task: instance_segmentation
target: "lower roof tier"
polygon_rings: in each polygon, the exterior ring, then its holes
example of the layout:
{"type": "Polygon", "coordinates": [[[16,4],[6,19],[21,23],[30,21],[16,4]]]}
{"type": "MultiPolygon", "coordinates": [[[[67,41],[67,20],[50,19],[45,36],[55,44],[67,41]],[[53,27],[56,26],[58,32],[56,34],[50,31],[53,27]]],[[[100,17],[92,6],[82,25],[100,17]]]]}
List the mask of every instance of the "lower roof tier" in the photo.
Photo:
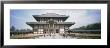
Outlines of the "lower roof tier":
{"type": "MultiPolygon", "coordinates": [[[[25,23],[31,26],[36,25],[45,25],[50,23],[44,22],[27,22],[25,23]]],[[[70,26],[75,24],[75,22],[58,22],[53,24],[58,25],[70,25],[70,26]]]]}
{"type": "MultiPolygon", "coordinates": [[[[32,25],[37,24],[50,24],[46,22],[26,22],[26,24],[34,24],[32,25]]],[[[70,25],[68,24],[74,25],[76,23],[74,22],[58,22],[53,24],[65,24],[63,25],[67,24],[70,25]]]]}

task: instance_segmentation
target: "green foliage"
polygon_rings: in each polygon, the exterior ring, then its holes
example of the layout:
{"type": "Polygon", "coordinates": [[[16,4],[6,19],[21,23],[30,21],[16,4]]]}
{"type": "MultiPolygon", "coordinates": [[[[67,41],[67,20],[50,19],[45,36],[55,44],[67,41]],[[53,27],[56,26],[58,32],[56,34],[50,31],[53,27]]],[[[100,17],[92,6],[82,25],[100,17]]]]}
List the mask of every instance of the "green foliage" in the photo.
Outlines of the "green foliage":
{"type": "Polygon", "coordinates": [[[10,31],[14,32],[12,31],[17,32],[28,31],[33,31],[30,29],[18,29],[13,26],[11,26],[10,29],[10,31]]]}
{"type": "Polygon", "coordinates": [[[78,30],[76,29],[83,30],[96,30],[101,29],[101,23],[93,23],[95,24],[90,24],[86,26],[83,26],[75,29],[78,30]]]}
{"type": "Polygon", "coordinates": [[[10,31],[15,31],[16,30],[14,26],[13,25],[10,29],[10,31]]]}
{"type": "Polygon", "coordinates": [[[97,29],[101,29],[101,23],[94,23],[96,24],[91,24],[86,27],[86,29],[90,29],[93,30],[97,29]]]}

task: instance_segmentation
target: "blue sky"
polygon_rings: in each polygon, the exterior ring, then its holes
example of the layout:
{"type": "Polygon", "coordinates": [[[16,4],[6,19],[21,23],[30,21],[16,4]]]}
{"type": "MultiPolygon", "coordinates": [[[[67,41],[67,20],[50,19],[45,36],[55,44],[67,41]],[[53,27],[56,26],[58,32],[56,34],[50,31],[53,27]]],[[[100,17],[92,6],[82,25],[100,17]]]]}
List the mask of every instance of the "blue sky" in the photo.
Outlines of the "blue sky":
{"type": "Polygon", "coordinates": [[[71,26],[70,29],[75,28],[82,27],[80,26],[85,26],[89,24],[100,22],[101,22],[101,10],[99,9],[11,9],[10,12],[10,26],[13,26],[18,29],[32,29],[28,24],[27,26],[26,22],[36,22],[36,21],[33,17],[32,15],[39,15],[49,13],[55,13],[63,15],[69,15],[69,18],[64,22],[75,22],[76,24],[71,26]]]}

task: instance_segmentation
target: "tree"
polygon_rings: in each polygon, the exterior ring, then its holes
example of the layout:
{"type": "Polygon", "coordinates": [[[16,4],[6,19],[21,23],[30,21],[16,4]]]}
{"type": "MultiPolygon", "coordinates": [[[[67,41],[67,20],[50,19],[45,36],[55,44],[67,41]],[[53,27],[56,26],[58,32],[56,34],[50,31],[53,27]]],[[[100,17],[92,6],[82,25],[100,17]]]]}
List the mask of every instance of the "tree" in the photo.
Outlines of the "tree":
{"type": "Polygon", "coordinates": [[[10,29],[10,31],[15,31],[16,30],[14,26],[13,25],[10,29]]]}
{"type": "Polygon", "coordinates": [[[79,30],[97,30],[101,29],[101,23],[93,23],[95,24],[90,24],[86,26],[83,26],[75,29],[79,30]]]}
{"type": "Polygon", "coordinates": [[[87,26],[88,31],[90,28],[92,30],[101,29],[101,23],[96,23],[88,25],[87,26]]]}

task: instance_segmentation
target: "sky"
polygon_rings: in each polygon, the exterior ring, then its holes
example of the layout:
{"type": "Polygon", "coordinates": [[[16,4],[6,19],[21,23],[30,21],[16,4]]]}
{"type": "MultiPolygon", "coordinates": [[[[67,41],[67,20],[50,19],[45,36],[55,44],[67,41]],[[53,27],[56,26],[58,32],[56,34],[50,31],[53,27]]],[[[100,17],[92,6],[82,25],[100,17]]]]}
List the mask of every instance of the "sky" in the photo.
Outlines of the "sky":
{"type": "Polygon", "coordinates": [[[13,26],[17,29],[32,29],[28,24],[27,26],[26,22],[36,22],[36,21],[32,15],[39,15],[49,13],[55,13],[61,15],[66,15],[70,17],[64,22],[75,22],[75,24],[70,27],[70,29],[77,28],[83,26],[87,26],[85,25],[96,23],[101,22],[101,10],[99,9],[11,9],[10,12],[10,26],[13,26]]]}

